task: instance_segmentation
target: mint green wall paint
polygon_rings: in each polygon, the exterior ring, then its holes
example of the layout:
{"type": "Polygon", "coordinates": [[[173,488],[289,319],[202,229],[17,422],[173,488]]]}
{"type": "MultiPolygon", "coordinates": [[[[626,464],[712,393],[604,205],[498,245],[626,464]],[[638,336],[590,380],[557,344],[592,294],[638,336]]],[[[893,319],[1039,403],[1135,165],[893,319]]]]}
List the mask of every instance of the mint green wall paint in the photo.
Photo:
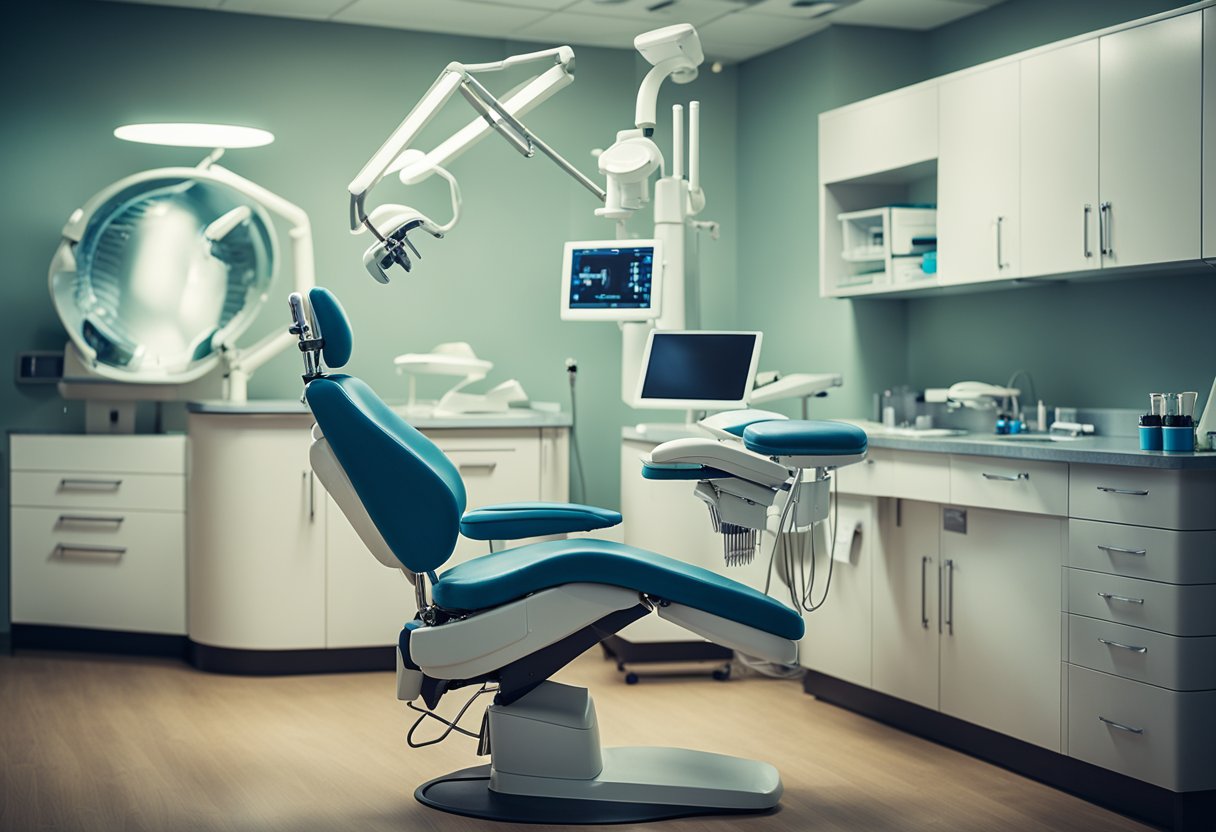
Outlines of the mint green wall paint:
{"type": "MultiPolygon", "coordinates": [[[[613,238],[614,226],[593,216],[596,200],[542,156],[527,161],[494,136],[452,164],[464,192],[464,218],[445,241],[419,240],[424,260],[385,288],[367,277],[360,260],[368,238],[348,233],[346,185],[450,60],[485,61],[544,47],[540,45],[134,4],[50,0],[34,3],[0,27],[0,148],[0,249],[5,253],[5,278],[0,283],[0,430],[81,430],[82,405],[63,402],[52,387],[18,387],[13,380],[14,353],[24,349],[61,349],[66,339],[46,292],[46,271],[64,221],[89,196],[120,177],[153,167],[195,164],[203,153],[130,144],[111,138],[115,125],[140,120],[214,120],[263,126],[277,134],[275,145],[229,153],[222,163],[293,201],[309,212],[314,230],[318,281],[339,293],[357,329],[352,369],[390,399],[405,399],[405,381],[392,371],[392,356],[462,339],[497,364],[487,383],[518,377],[533,398],[568,403],[564,358],[579,359],[580,433],[591,503],[619,504],[619,430],[642,417],[620,403],[620,339],[616,325],[564,323],[558,317],[560,255],[563,240],[613,238]]],[[[736,68],[682,86],[664,85],[656,140],[666,151],[670,141],[670,104],[695,98],[702,100],[703,180],[709,199],[703,217],[723,222],[720,241],[702,240],[703,326],[733,325],[737,239],[735,180],[736,68]]],[[[599,179],[590,149],[610,145],[618,129],[632,126],[636,88],[649,66],[631,51],[577,47],[576,81],[523,121],[593,178],[599,179]]],[[[253,378],[249,394],[257,399],[299,395],[299,358],[292,350],[267,364],[253,378]]],[[[443,221],[449,213],[446,186],[437,179],[412,190],[387,180],[374,193],[378,200],[410,203],[443,221]]],[[[287,281],[280,280],[251,337],[286,325],[287,281]]],[[[422,140],[430,145],[473,116],[458,96],[422,140]]],[[[7,510],[0,545],[0,631],[8,625],[7,510]]],[[[639,237],[651,233],[649,214],[629,223],[639,237]]],[[[500,93],[521,79],[513,76],[489,82],[500,93]]]]}
{"type": "MultiPolygon", "coordinates": [[[[902,31],[834,26],[806,40],[741,65],[739,79],[739,207],[741,239],[739,269],[739,326],[765,330],[762,367],[784,371],[843,372],[846,386],[813,406],[814,416],[840,416],[870,413],[872,392],[904,381],[907,371],[905,352],[907,337],[905,307],[901,301],[850,302],[818,297],[818,113],[928,77],[922,35],[902,31]]],[[[792,415],[797,404],[783,406],[792,415]]]]}

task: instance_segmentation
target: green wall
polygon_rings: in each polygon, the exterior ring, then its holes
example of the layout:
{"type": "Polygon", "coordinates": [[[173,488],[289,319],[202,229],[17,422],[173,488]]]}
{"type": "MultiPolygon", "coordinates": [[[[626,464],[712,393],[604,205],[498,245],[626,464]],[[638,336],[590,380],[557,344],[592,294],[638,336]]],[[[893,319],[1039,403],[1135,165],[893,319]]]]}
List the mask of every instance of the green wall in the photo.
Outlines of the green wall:
{"type": "MultiPolygon", "coordinates": [[[[302,206],[313,221],[318,281],[339,293],[359,333],[351,368],[388,398],[405,399],[405,381],[392,371],[392,356],[462,339],[496,364],[488,384],[517,376],[533,399],[569,403],[564,358],[579,359],[581,443],[591,503],[619,504],[619,430],[640,417],[620,402],[620,337],[616,325],[563,323],[557,315],[562,241],[614,237],[614,225],[594,217],[595,199],[543,157],[526,160],[494,136],[452,164],[464,194],[464,218],[444,241],[420,240],[424,260],[386,287],[375,283],[361,267],[367,238],[348,233],[346,185],[450,60],[484,61],[538,49],[540,45],[122,3],[49,1],[34,3],[0,27],[0,184],[0,248],[5,254],[5,278],[0,281],[0,430],[80,430],[84,407],[61,400],[53,388],[15,385],[14,354],[21,350],[62,348],[66,338],[49,300],[45,274],[66,217],[95,192],[118,178],[152,167],[195,164],[203,153],[130,144],[112,138],[115,125],[140,120],[228,121],[268,127],[278,138],[270,147],[228,153],[223,163],[302,206]]],[[[665,85],[659,113],[692,97],[702,101],[703,179],[709,202],[702,217],[722,222],[721,240],[702,240],[702,321],[708,327],[733,325],[738,229],[735,214],[736,69],[728,67],[685,86],[665,85]]],[[[578,47],[575,83],[524,119],[530,127],[592,177],[599,179],[590,149],[610,145],[618,129],[632,126],[636,88],[648,65],[631,51],[578,47]]],[[[300,360],[292,350],[264,366],[251,380],[251,397],[298,397],[300,360]]],[[[381,201],[406,201],[440,219],[448,217],[447,188],[437,179],[411,191],[387,180],[374,193],[381,201]]],[[[287,281],[279,280],[257,329],[266,332],[286,325],[287,281]]],[[[7,510],[0,513],[0,631],[8,627],[7,510]]],[[[473,116],[458,96],[423,141],[430,145],[473,116]]],[[[656,141],[669,147],[670,117],[661,115],[656,141]]],[[[649,236],[648,215],[630,222],[638,236],[649,236]]],[[[521,78],[513,75],[490,88],[502,92],[521,78]]]]}

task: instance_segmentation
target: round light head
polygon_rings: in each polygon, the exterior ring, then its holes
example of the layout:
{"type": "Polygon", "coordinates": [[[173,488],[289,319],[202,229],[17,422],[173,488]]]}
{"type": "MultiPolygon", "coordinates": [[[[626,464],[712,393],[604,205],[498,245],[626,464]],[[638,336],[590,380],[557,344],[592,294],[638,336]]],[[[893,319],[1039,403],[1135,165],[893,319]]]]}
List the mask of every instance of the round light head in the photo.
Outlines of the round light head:
{"type": "Polygon", "coordinates": [[[114,130],[115,137],[127,141],[170,146],[206,148],[246,148],[266,145],[274,141],[273,134],[262,129],[232,125],[197,123],[147,123],[120,126],[114,130]]]}

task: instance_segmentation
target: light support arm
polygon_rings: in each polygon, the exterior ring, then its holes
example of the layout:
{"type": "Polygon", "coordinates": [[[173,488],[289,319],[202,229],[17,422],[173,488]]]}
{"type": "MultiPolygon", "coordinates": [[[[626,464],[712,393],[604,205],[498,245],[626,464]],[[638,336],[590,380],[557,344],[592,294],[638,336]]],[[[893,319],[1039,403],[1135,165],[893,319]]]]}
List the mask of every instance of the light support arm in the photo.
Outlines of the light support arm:
{"type": "MultiPolygon", "coordinates": [[[[315,285],[315,272],[313,242],[309,217],[303,209],[271,191],[212,162],[210,157],[206,163],[208,171],[223,182],[284,219],[291,225],[290,232],[295,291],[305,294],[315,285]]],[[[231,402],[242,403],[246,400],[248,380],[251,374],[272,358],[295,343],[296,337],[287,332],[274,332],[249,347],[239,348],[228,340],[228,335],[222,331],[216,335],[216,345],[224,361],[227,379],[225,397],[231,402]]]]}

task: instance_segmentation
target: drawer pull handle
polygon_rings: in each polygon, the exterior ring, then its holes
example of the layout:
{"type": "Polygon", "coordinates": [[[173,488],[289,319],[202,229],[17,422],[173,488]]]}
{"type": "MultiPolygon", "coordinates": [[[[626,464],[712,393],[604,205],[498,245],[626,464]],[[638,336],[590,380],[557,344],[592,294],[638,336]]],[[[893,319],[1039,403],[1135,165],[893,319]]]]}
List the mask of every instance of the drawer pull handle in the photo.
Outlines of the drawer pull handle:
{"type": "Polygon", "coordinates": [[[1113,728],[1133,734],[1139,735],[1144,733],[1144,729],[1131,727],[1121,723],[1111,720],[1099,715],[1098,718],[1101,722],[1113,728]]]}
{"type": "Polygon", "coordinates": [[[988,480],[1017,482],[1018,481],[1028,481],[1031,475],[1027,472],[1021,472],[1011,475],[982,472],[981,476],[988,480]]]}
{"type": "Polygon", "coordinates": [[[463,471],[484,471],[488,474],[493,472],[496,468],[498,463],[494,462],[478,463],[469,462],[458,464],[458,470],[463,471]]]}
{"type": "Polygon", "coordinates": [[[121,486],[124,480],[116,479],[65,478],[60,480],[59,490],[108,490],[117,491],[121,486]]]}
{"type": "Polygon", "coordinates": [[[1150,492],[1147,490],[1124,489],[1102,486],[1097,486],[1097,490],[1104,493],[1115,494],[1138,496],[1148,496],[1150,492]]]}
{"type": "Polygon", "coordinates": [[[100,559],[96,556],[116,561],[120,559],[127,551],[127,547],[78,545],[57,544],[54,553],[56,557],[64,559],[93,560],[100,559]]]}
{"type": "Polygon", "coordinates": [[[1098,596],[1106,600],[1110,600],[1142,605],[1145,599],[1141,598],[1135,598],[1114,594],[1102,592],[1097,592],[1098,596]]]}
{"type": "Polygon", "coordinates": [[[1145,556],[1148,552],[1144,549],[1131,549],[1100,544],[1096,546],[1100,550],[1110,553],[1126,554],[1140,556],[1145,556]]]}
{"type": "Polygon", "coordinates": [[[125,518],[121,517],[87,516],[81,515],[60,515],[57,522],[58,526],[77,524],[111,524],[117,527],[123,523],[125,518]]]}
{"type": "Polygon", "coordinates": [[[1098,638],[1099,642],[1107,646],[1123,649],[1132,652],[1142,654],[1147,652],[1148,648],[1144,646],[1133,646],[1110,640],[1103,638],[1098,638]]]}

